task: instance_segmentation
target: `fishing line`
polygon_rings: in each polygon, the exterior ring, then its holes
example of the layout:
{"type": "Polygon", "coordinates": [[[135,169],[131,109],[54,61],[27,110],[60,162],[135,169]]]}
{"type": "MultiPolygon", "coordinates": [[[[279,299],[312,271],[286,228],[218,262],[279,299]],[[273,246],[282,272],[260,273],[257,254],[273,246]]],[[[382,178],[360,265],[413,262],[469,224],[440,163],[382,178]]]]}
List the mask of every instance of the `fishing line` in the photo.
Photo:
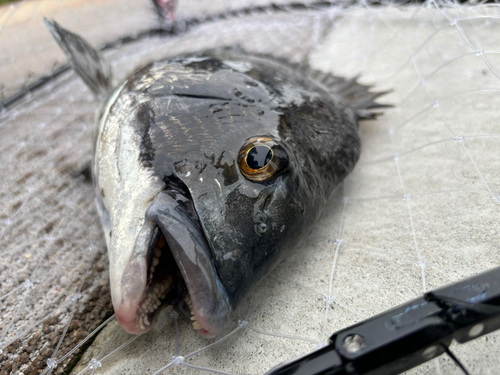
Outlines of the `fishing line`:
{"type": "Polygon", "coordinates": [[[441,344],[442,347],[445,352],[462,371],[465,375],[470,375],[470,373],[466,370],[465,366],[464,366],[447,346],[441,344]]]}

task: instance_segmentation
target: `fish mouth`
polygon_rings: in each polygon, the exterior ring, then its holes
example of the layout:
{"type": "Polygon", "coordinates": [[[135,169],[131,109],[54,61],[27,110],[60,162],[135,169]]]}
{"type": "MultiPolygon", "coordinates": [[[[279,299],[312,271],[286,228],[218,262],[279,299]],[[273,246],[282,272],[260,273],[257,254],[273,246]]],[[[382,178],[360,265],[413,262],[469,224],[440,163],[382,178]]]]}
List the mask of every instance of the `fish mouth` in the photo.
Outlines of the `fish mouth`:
{"type": "MultiPolygon", "coordinates": [[[[140,289],[143,293],[136,294],[135,298],[124,298],[119,304],[115,304],[116,319],[130,333],[139,334],[147,332],[155,324],[162,309],[176,307],[190,319],[193,327],[201,336],[209,338],[216,336],[224,330],[227,325],[232,309],[226,292],[217,274],[210,249],[191,198],[187,192],[187,188],[179,189],[166,189],[158,194],[147,210],[146,219],[152,220],[150,239],[147,253],[143,255],[140,270],[142,276],[135,279],[144,285],[140,289]]],[[[128,282],[121,285],[130,284],[131,273],[137,272],[137,266],[131,266],[129,271],[125,271],[123,275],[128,282]]],[[[125,291],[122,295],[131,295],[125,291]]],[[[138,290],[136,285],[132,289],[138,290]]]]}

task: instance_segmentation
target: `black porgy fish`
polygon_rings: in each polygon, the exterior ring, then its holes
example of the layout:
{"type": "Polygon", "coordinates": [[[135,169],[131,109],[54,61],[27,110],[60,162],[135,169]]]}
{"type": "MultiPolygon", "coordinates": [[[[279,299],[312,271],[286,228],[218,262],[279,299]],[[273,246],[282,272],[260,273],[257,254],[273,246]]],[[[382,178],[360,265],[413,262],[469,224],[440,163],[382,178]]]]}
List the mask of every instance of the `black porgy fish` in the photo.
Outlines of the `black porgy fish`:
{"type": "Polygon", "coordinates": [[[318,220],[323,207],[334,189],[354,167],[360,155],[359,119],[373,116],[373,111],[383,106],[373,102],[379,94],[370,93],[354,79],[346,80],[265,56],[254,56],[237,49],[224,49],[192,54],[154,62],[133,73],[117,87],[112,86],[111,69],[101,55],[81,37],[64,29],[55,22],[46,20],[47,26],[67,55],[74,70],[102,102],[98,113],[92,166],[97,202],[109,254],[111,295],[117,319],[129,333],[143,333],[151,328],[163,307],[174,306],[191,318],[194,329],[204,337],[215,337],[227,327],[231,313],[254,284],[260,280],[297,246],[318,220]]]}

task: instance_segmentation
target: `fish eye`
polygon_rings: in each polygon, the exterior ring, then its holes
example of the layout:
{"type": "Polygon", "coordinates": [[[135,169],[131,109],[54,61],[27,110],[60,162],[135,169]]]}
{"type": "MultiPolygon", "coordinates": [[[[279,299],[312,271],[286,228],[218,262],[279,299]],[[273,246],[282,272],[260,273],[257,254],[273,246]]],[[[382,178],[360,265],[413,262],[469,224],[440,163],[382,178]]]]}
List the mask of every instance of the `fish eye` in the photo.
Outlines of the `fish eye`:
{"type": "Polygon", "coordinates": [[[272,149],[267,146],[263,145],[258,145],[251,148],[247,153],[245,161],[248,167],[254,170],[257,170],[263,168],[268,165],[272,158],[273,154],[272,149]]]}
{"type": "Polygon", "coordinates": [[[255,182],[259,182],[266,181],[283,173],[288,165],[288,155],[284,149],[272,139],[265,137],[255,137],[247,141],[240,150],[238,157],[238,164],[243,175],[248,179],[255,182]]]}

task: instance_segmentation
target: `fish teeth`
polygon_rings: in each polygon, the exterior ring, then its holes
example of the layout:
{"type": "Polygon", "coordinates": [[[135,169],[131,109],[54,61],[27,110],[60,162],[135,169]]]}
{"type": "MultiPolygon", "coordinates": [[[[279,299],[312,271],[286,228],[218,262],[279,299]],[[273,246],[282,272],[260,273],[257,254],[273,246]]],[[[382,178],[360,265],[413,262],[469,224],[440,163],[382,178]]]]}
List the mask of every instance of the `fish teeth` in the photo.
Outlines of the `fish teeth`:
{"type": "Polygon", "coordinates": [[[185,301],[190,308],[191,312],[191,316],[190,320],[192,321],[192,325],[195,330],[203,329],[200,323],[197,320],[194,313],[193,308],[193,303],[189,294],[187,294],[185,298],[185,301]]]}
{"type": "Polygon", "coordinates": [[[169,286],[171,286],[173,283],[173,276],[171,275],[167,275],[167,276],[164,282],[169,286]]]}
{"type": "MultiPolygon", "coordinates": [[[[149,280],[149,291],[137,310],[137,326],[143,329],[151,324],[148,315],[156,311],[162,304],[161,300],[165,298],[168,293],[173,289],[174,278],[172,275],[168,275],[160,282],[156,282],[152,285],[150,285],[152,281],[152,274],[155,269],[155,264],[159,264],[157,258],[155,258],[151,267],[151,272],[149,280]]],[[[190,298],[188,303],[192,306],[190,298]]]]}
{"type": "Polygon", "coordinates": [[[151,283],[155,270],[159,263],[159,259],[161,255],[161,249],[164,245],[165,244],[165,240],[163,236],[160,236],[156,245],[155,246],[153,258],[151,266],[148,280],[148,284],[151,283]]]}
{"type": "Polygon", "coordinates": [[[153,275],[155,271],[155,267],[152,265],[150,268],[150,270],[148,280],[148,285],[150,284],[153,278],[153,275]]]}
{"type": "Polygon", "coordinates": [[[164,236],[160,236],[157,242],[156,247],[161,249],[165,244],[166,242],[164,236]]]}
{"type": "Polygon", "coordinates": [[[155,246],[154,253],[154,258],[159,258],[161,255],[161,250],[162,248],[165,244],[165,240],[163,236],[160,236],[160,237],[157,242],[155,246]]]}

